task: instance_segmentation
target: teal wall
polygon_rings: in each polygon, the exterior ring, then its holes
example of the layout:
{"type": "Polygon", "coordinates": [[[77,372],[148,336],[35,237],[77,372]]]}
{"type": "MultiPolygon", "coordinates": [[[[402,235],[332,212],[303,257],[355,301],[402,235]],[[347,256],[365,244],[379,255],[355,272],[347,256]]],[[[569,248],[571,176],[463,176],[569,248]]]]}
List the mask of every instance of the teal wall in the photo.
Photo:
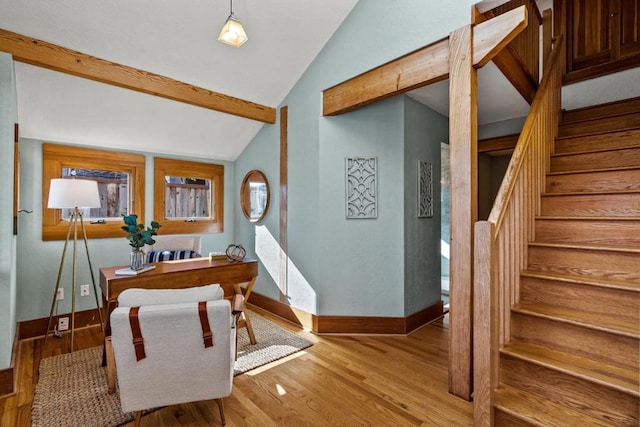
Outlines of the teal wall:
{"type": "MultiPolygon", "coordinates": [[[[21,183],[20,188],[21,206],[35,211],[28,215],[21,215],[19,225],[17,274],[18,280],[17,303],[17,321],[48,317],[56,278],[60,262],[64,241],[43,241],[41,229],[42,223],[42,140],[20,139],[21,159],[21,183]]],[[[235,216],[234,207],[237,203],[235,180],[235,164],[228,162],[210,160],[211,163],[221,164],[225,166],[225,190],[224,233],[203,235],[202,246],[203,253],[214,251],[224,251],[228,244],[233,242],[235,216]]],[[[129,248],[123,232],[123,238],[112,238],[92,239],[90,233],[88,244],[95,276],[99,280],[99,268],[117,265],[126,265],[129,261],[129,248]]],[[[93,293],[88,297],[79,297],[79,285],[92,282],[83,245],[78,245],[76,311],[96,308],[93,293]]],[[[145,225],[153,219],[153,155],[149,153],[141,153],[146,155],[145,188],[145,225]]],[[[65,299],[59,303],[58,313],[67,313],[71,311],[71,246],[68,247],[61,284],[64,288],[65,299]]],[[[187,160],[195,160],[190,158],[171,157],[187,160]]]]}
{"type": "Polygon", "coordinates": [[[261,134],[263,138],[263,144],[252,144],[245,149],[242,156],[235,163],[235,178],[237,197],[239,198],[240,187],[243,179],[247,172],[256,169],[262,171],[266,177],[270,187],[270,202],[268,210],[264,218],[258,223],[250,223],[243,215],[239,201],[234,204],[233,211],[236,218],[235,237],[235,242],[242,244],[249,255],[258,253],[261,260],[259,274],[262,294],[278,301],[280,295],[278,286],[280,273],[279,221],[279,214],[280,204],[278,187],[279,179],[279,151],[280,141],[278,125],[264,127],[261,134]]]}
{"type": "Polygon", "coordinates": [[[17,123],[17,107],[15,85],[15,76],[13,62],[11,55],[0,53],[0,182],[4,183],[0,188],[0,369],[4,369],[10,366],[12,347],[15,333],[16,313],[16,240],[13,232],[14,156],[14,123],[17,123]]]}
{"type": "MultiPolygon", "coordinates": [[[[438,2],[419,0],[367,0],[359,2],[292,89],[281,105],[288,105],[288,258],[286,297],[290,304],[316,314],[363,316],[402,316],[428,303],[435,291],[429,290],[416,306],[405,307],[404,286],[404,164],[402,98],[394,99],[337,117],[322,117],[322,91],[352,77],[447,36],[451,31],[468,24],[472,1],[438,2]],[[344,168],[345,156],[377,156],[379,164],[379,192],[381,203],[378,220],[345,220],[344,196],[344,168]]],[[[236,185],[250,168],[248,164],[258,164],[260,169],[276,169],[278,140],[280,134],[271,127],[264,127],[237,161],[236,185]]],[[[254,291],[276,299],[279,291],[272,276],[260,275],[254,291]]],[[[248,246],[256,226],[245,221],[238,212],[236,238],[248,246]]],[[[270,216],[265,222],[276,240],[276,217],[270,216]]],[[[278,187],[274,183],[271,201],[279,199],[278,187]]],[[[412,293],[420,286],[411,285],[412,293]]]]}
{"type": "Polygon", "coordinates": [[[405,283],[404,303],[406,316],[437,303],[441,298],[441,211],[440,206],[441,142],[448,142],[449,122],[447,118],[406,96],[404,120],[405,129],[404,174],[404,199],[405,213],[404,217],[405,283]],[[433,217],[427,218],[418,218],[417,204],[418,182],[418,160],[430,162],[432,166],[433,204],[434,208],[433,217]]]}
{"type": "Polygon", "coordinates": [[[321,121],[320,172],[320,192],[319,245],[321,272],[319,284],[320,296],[318,310],[321,315],[365,315],[402,316],[404,311],[403,214],[404,107],[404,95],[371,105],[344,115],[327,118],[321,121]],[[377,157],[377,185],[378,213],[376,219],[346,219],[345,206],[345,157],[377,157]]]}

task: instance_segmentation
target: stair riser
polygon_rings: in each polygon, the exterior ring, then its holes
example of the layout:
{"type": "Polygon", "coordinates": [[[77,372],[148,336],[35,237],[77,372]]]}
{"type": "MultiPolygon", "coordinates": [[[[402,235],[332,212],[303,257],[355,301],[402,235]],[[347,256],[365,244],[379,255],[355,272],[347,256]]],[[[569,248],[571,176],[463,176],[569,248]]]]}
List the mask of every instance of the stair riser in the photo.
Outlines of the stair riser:
{"type": "Polygon", "coordinates": [[[535,238],[536,242],[556,243],[577,243],[610,245],[615,246],[625,246],[637,248],[640,241],[640,221],[610,220],[576,220],[554,219],[537,219],[535,222],[535,238]]]}
{"type": "Polygon", "coordinates": [[[600,250],[589,250],[559,247],[530,246],[528,250],[528,265],[530,270],[553,272],[565,274],[575,274],[579,276],[586,276],[619,280],[625,280],[640,285],[640,255],[636,253],[617,252],[600,250]]]}
{"type": "Polygon", "coordinates": [[[557,172],[576,171],[600,169],[606,169],[636,167],[640,165],[640,148],[630,148],[626,149],[591,153],[578,154],[555,156],[551,158],[551,172],[557,172]]]}
{"type": "Polygon", "coordinates": [[[571,192],[604,192],[611,191],[640,190],[640,169],[632,169],[630,170],[608,171],[585,173],[570,173],[558,175],[548,175],[546,178],[546,193],[571,192]]]}
{"type": "Polygon", "coordinates": [[[560,125],[558,135],[560,137],[569,137],[618,131],[630,130],[640,128],[640,113],[630,113],[613,117],[609,117],[591,120],[584,122],[560,125]]]}
{"type": "Polygon", "coordinates": [[[635,112],[640,111],[640,97],[627,99],[599,105],[563,111],[562,114],[561,123],[565,124],[589,121],[594,119],[611,118],[635,112]]]}
{"type": "Polygon", "coordinates": [[[626,290],[570,283],[559,281],[542,279],[523,276],[520,280],[520,302],[525,303],[541,303],[573,309],[599,315],[614,315],[637,321],[640,325],[640,293],[626,290]]]}
{"type": "Polygon", "coordinates": [[[552,401],[605,422],[609,422],[618,426],[637,426],[639,414],[639,402],[638,398],[626,393],[571,375],[541,366],[527,361],[502,354],[500,358],[500,382],[552,401]]]}
{"type": "Polygon", "coordinates": [[[627,369],[637,369],[637,361],[640,356],[638,339],[597,330],[522,313],[512,312],[511,325],[511,337],[516,340],[546,346],[553,349],[573,354],[627,369]]]}
{"type": "Polygon", "coordinates": [[[541,198],[541,216],[569,216],[588,217],[621,216],[635,216],[640,217],[640,193],[622,193],[624,194],[566,195],[546,195],[541,198]]]}
{"type": "Polygon", "coordinates": [[[555,148],[554,152],[557,154],[564,153],[605,150],[637,146],[640,145],[640,130],[631,130],[601,135],[593,135],[589,136],[560,139],[556,140],[555,148]]]}
{"type": "Polygon", "coordinates": [[[497,427],[538,427],[538,425],[530,423],[515,417],[497,408],[496,409],[494,415],[494,425],[497,427]]]}

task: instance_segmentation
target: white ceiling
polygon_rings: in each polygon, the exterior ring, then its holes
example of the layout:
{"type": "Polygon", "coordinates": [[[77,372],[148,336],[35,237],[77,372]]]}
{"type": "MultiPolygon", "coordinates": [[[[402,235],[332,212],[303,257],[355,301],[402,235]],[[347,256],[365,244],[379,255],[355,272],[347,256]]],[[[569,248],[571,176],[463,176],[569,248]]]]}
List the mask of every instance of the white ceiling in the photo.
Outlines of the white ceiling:
{"type": "MultiPolygon", "coordinates": [[[[217,35],[229,13],[229,1],[225,0],[54,0],[0,0],[0,28],[16,32],[108,60],[159,74],[211,90],[276,108],[354,6],[357,0],[235,0],[234,13],[248,32],[249,40],[240,50],[217,42],[217,35]]],[[[109,145],[115,147],[189,156],[234,160],[262,127],[261,123],[110,86],[23,64],[17,62],[16,67],[21,137],[94,145],[109,145]]]]}
{"type": "MultiPolygon", "coordinates": [[[[524,116],[528,113],[529,105],[515,89],[493,62],[489,63],[478,71],[478,121],[480,125],[524,116]]],[[[449,79],[409,92],[409,96],[447,117],[449,116],[449,79]]]]}

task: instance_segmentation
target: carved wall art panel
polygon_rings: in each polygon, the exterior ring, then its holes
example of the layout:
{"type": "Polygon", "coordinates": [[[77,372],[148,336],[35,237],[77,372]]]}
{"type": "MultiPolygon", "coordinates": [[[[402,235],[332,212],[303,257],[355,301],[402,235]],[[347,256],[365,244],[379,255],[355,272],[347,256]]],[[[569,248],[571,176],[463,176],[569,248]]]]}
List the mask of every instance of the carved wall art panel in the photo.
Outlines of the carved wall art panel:
{"type": "Polygon", "coordinates": [[[424,218],[433,217],[433,186],[432,163],[420,160],[418,162],[418,218],[424,218]]]}
{"type": "Polygon", "coordinates": [[[377,157],[346,157],[346,215],[347,219],[356,219],[377,218],[377,157]]]}

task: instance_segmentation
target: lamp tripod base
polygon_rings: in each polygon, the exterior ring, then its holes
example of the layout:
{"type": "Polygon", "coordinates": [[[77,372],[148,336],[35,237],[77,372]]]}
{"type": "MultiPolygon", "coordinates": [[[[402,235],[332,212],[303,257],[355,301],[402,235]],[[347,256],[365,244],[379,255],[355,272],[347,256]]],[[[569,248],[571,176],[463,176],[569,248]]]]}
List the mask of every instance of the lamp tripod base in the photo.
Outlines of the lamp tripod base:
{"type": "MultiPolygon", "coordinates": [[[[94,291],[95,301],[98,313],[101,330],[104,332],[104,324],[101,310],[98,298],[98,292],[91,262],[85,228],[81,212],[76,207],[69,222],[58,273],[52,299],[51,307],[45,335],[45,344],[51,331],[52,322],[57,301],[58,290],[60,289],[60,283],[67,249],[70,239],[71,231],[73,227],[73,252],[72,271],[71,294],[72,304],[70,318],[70,352],[74,352],[75,310],[76,286],[77,239],[78,241],[78,221],[80,222],[82,234],[94,291]]],[[[62,337],[56,323],[53,333],[55,337],[62,337]]],[[[61,316],[57,315],[54,317],[58,318],[61,316]]]]}

